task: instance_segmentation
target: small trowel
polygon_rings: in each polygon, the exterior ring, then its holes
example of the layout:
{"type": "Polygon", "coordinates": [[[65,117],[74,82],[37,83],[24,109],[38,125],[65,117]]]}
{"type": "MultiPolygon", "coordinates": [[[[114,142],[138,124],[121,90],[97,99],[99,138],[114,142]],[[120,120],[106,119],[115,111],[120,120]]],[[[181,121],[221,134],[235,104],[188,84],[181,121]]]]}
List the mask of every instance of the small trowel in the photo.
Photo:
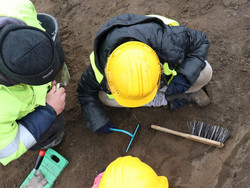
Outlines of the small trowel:
{"type": "Polygon", "coordinates": [[[48,185],[48,182],[41,171],[39,169],[36,173],[29,181],[24,187],[25,188],[43,188],[47,183],[48,185]]]}
{"type": "Polygon", "coordinates": [[[61,71],[61,75],[60,82],[57,83],[56,87],[58,88],[62,87],[66,87],[70,79],[70,75],[66,64],[66,61],[63,66],[61,71]]]}

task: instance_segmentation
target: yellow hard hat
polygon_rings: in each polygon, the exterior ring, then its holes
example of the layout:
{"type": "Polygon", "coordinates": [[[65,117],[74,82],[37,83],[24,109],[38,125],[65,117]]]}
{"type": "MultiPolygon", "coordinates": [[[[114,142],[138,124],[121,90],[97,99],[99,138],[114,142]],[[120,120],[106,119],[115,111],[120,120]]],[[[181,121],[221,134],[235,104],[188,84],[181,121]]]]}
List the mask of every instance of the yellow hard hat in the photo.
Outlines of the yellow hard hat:
{"type": "Polygon", "coordinates": [[[120,157],[108,165],[101,179],[99,186],[99,188],[167,188],[169,187],[167,178],[164,176],[158,176],[155,172],[151,167],[144,163],[138,158],[130,156],[126,156],[124,157],[120,157]]]}
{"type": "Polygon", "coordinates": [[[121,105],[127,107],[135,107],[142,106],[148,103],[153,100],[157,92],[159,86],[161,73],[161,67],[159,59],[157,55],[153,49],[149,46],[141,42],[134,41],[130,41],[122,44],[115,49],[111,54],[108,60],[105,72],[110,90],[113,95],[115,100],[121,105]]]}

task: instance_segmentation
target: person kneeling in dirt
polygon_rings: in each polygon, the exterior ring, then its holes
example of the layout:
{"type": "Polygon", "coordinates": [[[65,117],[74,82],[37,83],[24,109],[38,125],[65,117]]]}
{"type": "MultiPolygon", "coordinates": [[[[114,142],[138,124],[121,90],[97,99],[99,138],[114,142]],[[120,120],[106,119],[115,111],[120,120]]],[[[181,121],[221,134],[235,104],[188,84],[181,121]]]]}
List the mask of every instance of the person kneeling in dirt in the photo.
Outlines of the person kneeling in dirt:
{"type": "Polygon", "coordinates": [[[212,76],[212,68],[206,59],[208,53],[209,43],[205,33],[190,29],[184,26],[180,26],[176,21],[157,15],[150,15],[146,16],[131,14],[125,14],[114,17],[102,26],[95,37],[94,46],[94,50],[90,56],[91,66],[83,73],[78,85],[78,96],[82,110],[87,122],[87,126],[92,132],[109,133],[111,127],[116,127],[105,114],[102,104],[114,107],[134,107],[151,106],[156,107],[169,105],[172,110],[183,106],[187,103],[195,103],[201,106],[205,106],[210,103],[210,99],[202,89],[210,80],[212,76]]]}
{"type": "Polygon", "coordinates": [[[53,40],[41,25],[37,18],[37,13],[31,1],[27,0],[8,0],[0,2],[0,97],[0,163],[6,166],[9,162],[18,158],[29,149],[33,150],[51,147],[59,144],[64,134],[64,118],[62,112],[65,106],[65,100],[66,96],[64,88],[56,89],[56,82],[54,80],[64,61],[64,53],[61,46],[53,40]]]}
{"type": "Polygon", "coordinates": [[[130,187],[143,188],[168,188],[169,186],[167,178],[164,176],[158,176],[152,168],[146,164],[142,162],[139,158],[130,156],[123,156],[125,157],[120,157],[115,160],[108,165],[107,168],[102,171],[95,179],[92,188],[126,188],[130,187]]]}

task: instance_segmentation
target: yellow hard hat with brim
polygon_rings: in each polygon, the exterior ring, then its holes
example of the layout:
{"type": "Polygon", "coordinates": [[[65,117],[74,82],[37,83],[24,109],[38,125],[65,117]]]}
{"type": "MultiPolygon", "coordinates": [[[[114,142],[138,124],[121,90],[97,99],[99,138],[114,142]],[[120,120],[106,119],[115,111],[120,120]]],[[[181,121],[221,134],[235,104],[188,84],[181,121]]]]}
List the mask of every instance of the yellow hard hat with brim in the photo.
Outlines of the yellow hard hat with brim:
{"type": "Polygon", "coordinates": [[[120,157],[108,165],[103,175],[99,185],[99,188],[168,188],[169,186],[167,178],[164,176],[158,176],[155,172],[150,166],[145,163],[142,162],[139,158],[130,156],[126,156],[124,157],[120,157]]]}
{"type": "Polygon", "coordinates": [[[136,41],[131,41],[122,44],[113,51],[108,59],[107,65],[105,71],[106,76],[109,88],[116,101],[121,105],[127,107],[137,107],[142,106],[148,103],[153,100],[158,90],[159,85],[160,81],[161,71],[161,67],[159,59],[157,55],[153,49],[149,46],[144,43],[136,41]]]}

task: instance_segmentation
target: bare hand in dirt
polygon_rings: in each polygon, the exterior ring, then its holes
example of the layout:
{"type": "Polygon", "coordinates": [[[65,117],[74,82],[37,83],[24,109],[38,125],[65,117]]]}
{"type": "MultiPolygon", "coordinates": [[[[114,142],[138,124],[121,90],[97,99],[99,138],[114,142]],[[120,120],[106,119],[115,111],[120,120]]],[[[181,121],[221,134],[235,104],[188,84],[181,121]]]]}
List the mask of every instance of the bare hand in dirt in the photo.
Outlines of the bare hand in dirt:
{"type": "Polygon", "coordinates": [[[65,90],[66,89],[62,88],[57,89],[55,85],[53,85],[51,90],[47,93],[46,100],[46,101],[49,105],[53,107],[57,114],[58,115],[64,110],[65,106],[65,102],[66,96],[65,90]]]}

